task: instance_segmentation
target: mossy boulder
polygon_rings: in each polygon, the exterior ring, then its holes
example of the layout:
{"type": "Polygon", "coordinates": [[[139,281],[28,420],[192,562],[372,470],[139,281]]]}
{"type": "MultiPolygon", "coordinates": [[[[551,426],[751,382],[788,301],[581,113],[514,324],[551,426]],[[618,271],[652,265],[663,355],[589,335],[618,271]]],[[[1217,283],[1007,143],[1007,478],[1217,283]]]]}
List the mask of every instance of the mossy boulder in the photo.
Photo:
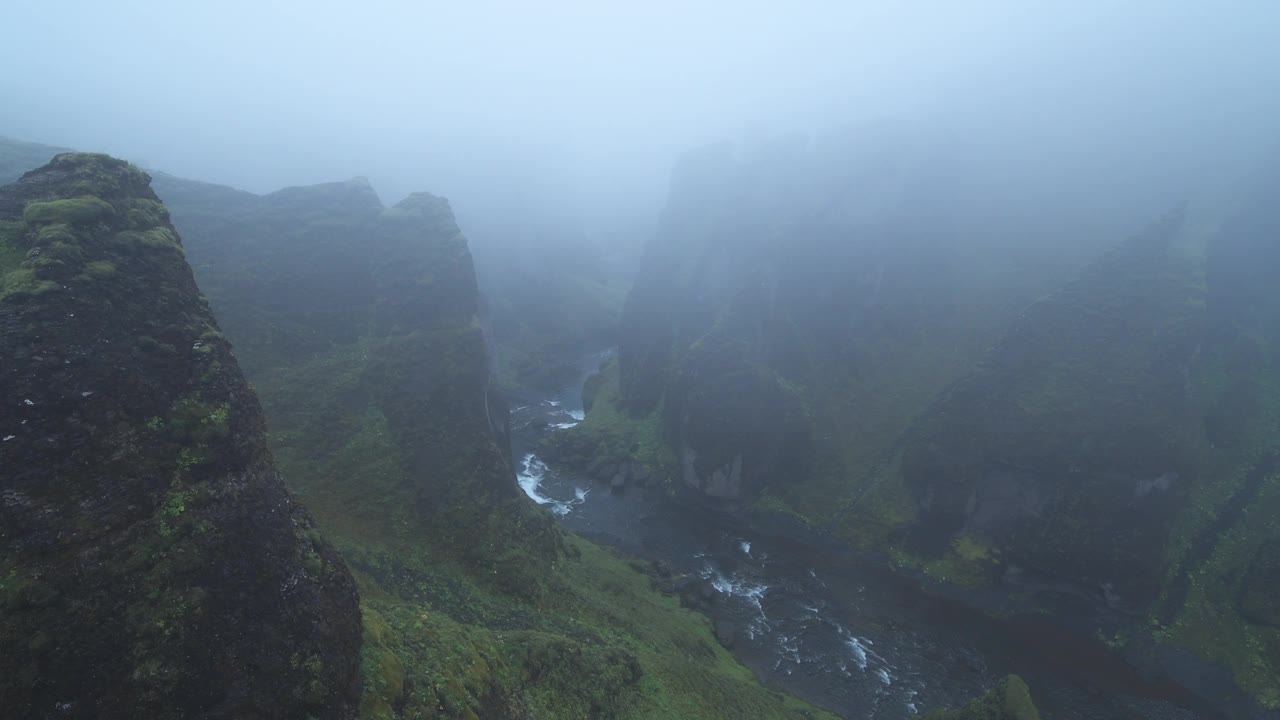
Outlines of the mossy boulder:
{"type": "Polygon", "coordinates": [[[0,545],[0,705],[16,717],[183,718],[198,716],[347,718],[354,716],[359,690],[360,627],[355,586],[347,570],[307,513],[286,491],[267,447],[262,413],[195,282],[178,240],[143,171],[104,155],[64,154],[0,191],[0,220],[8,243],[26,248],[21,267],[8,273],[0,308],[0,392],[9,406],[0,416],[0,525],[4,540],[0,545]],[[121,235],[162,231],[174,241],[163,246],[139,245],[121,235]]]}

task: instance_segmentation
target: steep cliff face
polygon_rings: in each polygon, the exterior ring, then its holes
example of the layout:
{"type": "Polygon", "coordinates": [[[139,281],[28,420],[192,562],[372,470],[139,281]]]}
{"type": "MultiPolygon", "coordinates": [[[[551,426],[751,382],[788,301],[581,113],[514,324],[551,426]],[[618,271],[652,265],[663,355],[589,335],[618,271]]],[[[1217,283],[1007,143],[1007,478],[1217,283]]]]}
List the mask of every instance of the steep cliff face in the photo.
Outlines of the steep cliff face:
{"type": "Polygon", "coordinates": [[[921,567],[939,577],[975,584],[997,579],[1021,593],[1045,580],[1092,600],[1083,604],[1144,620],[1121,624],[1110,641],[1147,664],[1154,653],[1165,670],[1234,716],[1255,713],[1234,697],[1233,683],[1265,708],[1280,709],[1280,618],[1273,600],[1280,586],[1274,559],[1280,536],[1280,452],[1275,439],[1280,431],[1280,306],[1271,285],[1277,271],[1280,218],[1272,201],[1277,183],[1274,174],[1257,182],[1257,193],[1217,230],[1198,237],[1173,216],[1100,258],[1077,279],[1025,311],[975,373],[948,389],[922,418],[902,445],[901,476],[920,508],[903,547],[925,559],[921,567]],[[1229,680],[1177,659],[1166,648],[1176,648],[1230,669],[1229,680]],[[1151,638],[1167,650],[1152,652],[1151,638]]]}
{"type": "Polygon", "coordinates": [[[1188,379],[1204,330],[1204,284],[1198,257],[1183,257],[1177,245],[1181,220],[1175,215],[1103,256],[1071,283],[1024,311],[975,373],[944,393],[905,444],[901,475],[919,506],[919,517],[913,528],[917,548],[930,555],[941,555],[964,534],[992,545],[1007,561],[1056,576],[1087,583],[1109,594],[1109,601],[1135,611],[1145,607],[1159,591],[1167,545],[1178,513],[1184,510],[1198,477],[1196,445],[1200,432],[1188,379]]]}
{"type": "Polygon", "coordinates": [[[64,154],[0,191],[0,365],[0,393],[8,400],[0,419],[0,530],[0,645],[0,705],[23,717],[353,717],[358,699],[360,626],[355,588],[349,573],[308,515],[286,492],[267,448],[262,413],[185,262],[182,244],[143,172],[103,155],[64,154]]]}
{"type": "Polygon", "coordinates": [[[1280,709],[1280,609],[1280,574],[1275,554],[1280,545],[1280,389],[1280,301],[1273,281],[1280,269],[1280,212],[1273,201],[1280,186],[1280,164],[1273,160],[1267,171],[1257,178],[1235,214],[1207,239],[1206,275],[1206,331],[1189,379],[1201,431],[1198,445],[1200,480],[1172,532],[1165,579],[1157,608],[1156,638],[1230,667],[1237,683],[1272,710],[1280,709]]]}
{"type": "Polygon", "coordinates": [[[739,158],[725,145],[688,154],[674,172],[669,202],[661,227],[650,244],[622,317],[617,394],[620,406],[638,422],[659,425],[674,458],[669,473],[704,498],[781,509],[817,526],[839,521],[841,534],[864,543],[876,542],[914,511],[902,485],[878,483],[880,472],[902,432],[937,392],[972,366],[1019,306],[1050,285],[1050,277],[1071,263],[1028,258],[1009,228],[980,235],[982,215],[965,205],[978,191],[966,189],[950,163],[905,146],[863,151],[782,145],[739,158]]]}

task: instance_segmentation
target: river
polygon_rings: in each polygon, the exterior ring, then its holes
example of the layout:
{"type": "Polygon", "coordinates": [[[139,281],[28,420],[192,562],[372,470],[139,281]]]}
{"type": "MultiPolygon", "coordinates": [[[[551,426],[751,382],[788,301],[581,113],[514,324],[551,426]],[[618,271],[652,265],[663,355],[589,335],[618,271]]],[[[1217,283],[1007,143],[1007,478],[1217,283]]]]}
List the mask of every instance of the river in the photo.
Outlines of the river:
{"type": "Polygon", "coordinates": [[[712,617],[732,642],[733,653],[763,681],[851,719],[901,720],[937,708],[958,706],[983,693],[1007,673],[1019,673],[1030,685],[1045,716],[1066,720],[1125,719],[1182,720],[1210,716],[1205,707],[1189,710],[1176,689],[1145,679],[1118,659],[1100,656],[1092,639],[1055,635],[1041,628],[994,622],[957,604],[928,595],[879,563],[856,561],[752,531],[729,517],[718,517],[667,502],[653,489],[630,488],[620,494],[572,469],[548,465],[537,454],[537,441],[546,433],[567,429],[584,419],[581,395],[584,380],[611,356],[611,350],[585,355],[579,362],[580,374],[571,382],[540,395],[516,400],[512,407],[513,453],[522,490],[572,531],[645,558],[666,561],[676,572],[695,574],[714,587],[712,617]]]}

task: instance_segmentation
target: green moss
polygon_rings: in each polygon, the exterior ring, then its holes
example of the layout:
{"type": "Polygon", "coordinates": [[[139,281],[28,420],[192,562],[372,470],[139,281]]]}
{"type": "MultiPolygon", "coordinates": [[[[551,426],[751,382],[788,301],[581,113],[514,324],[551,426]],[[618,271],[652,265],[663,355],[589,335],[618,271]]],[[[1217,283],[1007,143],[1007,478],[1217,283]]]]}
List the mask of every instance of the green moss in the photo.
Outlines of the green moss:
{"type": "Polygon", "coordinates": [[[26,257],[27,248],[21,239],[26,224],[18,222],[0,222],[0,278],[18,267],[26,257]]]}
{"type": "Polygon", "coordinates": [[[406,671],[403,663],[389,646],[397,640],[388,624],[368,601],[362,605],[364,628],[364,641],[362,653],[363,692],[360,715],[367,720],[392,720],[396,717],[395,708],[399,706],[405,692],[406,671]]]}
{"type": "Polygon", "coordinates": [[[993,551],[989,546],[970,535],[966,534],[954,540],[952,544],[953,551],[960,560],[969,563],[976,563],[988,561],[991,557],[993,551]]]}
{"type": "Polygon", "coordinates": [[[137,344],[140,349],[145,352],[155,354],[172,355],[176,354],[177,350],[172,344],[160,342],[149,336],[140,336],[137,340],[137,344]]]}
{"type": "Polygon", "coordinates": [[[0,606],[7,610],[25,602],[35,581],[26,574],[20,570],[18,566],[0,557],[0,606]]]}
{"type": "Polygon", "coordinates": [[[0,300],[15,296],[37,296],[59,290],[61,286],[52,281],[39,279],[35,270],[23,268],[6,273],[0,280],[0,300]]]}
{"type": "Polygon", "coordinates": [[[78,242],[76,235],[68,224],[64,223],[55,223],[42,226],[37,230],[36,234],[38,241],[42,244],[64,243],[73,244],[78,242]]]}
{"type": "Polygon", "coordinates": [[[88,263],[83,268],[84,274],[90,278],[101,279],[112,276],[116,271],[116,267],[112,262],[105,260],[101,260],[88,263]]]}
{"type": "Polygon", "coordinates": [[[147,199],[132,199],[128,204],[126,214],[130,226],[135,229],[144,229],[167,226],[170,220],[169,211],[162,203],[147,199]]]}
{"type": "Polygon", "coordinates": [[[1245,593],[1249,567],[1264,539],[1280,537],[1280,523],[1275,510],[1280,509],[1280,475],[1271,475],[1266,479],[1252,510],[1244,515],[1240,523],[1223,533],[1206,561],[1187,575],[1186,597],[1181,610],[1171,624],[1157,628],[1154,635],[1161,641],[1190,649],[1198,655],[1231,668],[1237,684],[1270,710],[1280,708],[1280,627],[1249,620],[1242,612],[1241,596],[1245,593]]]}
{"type": "Polygon", "coordinates": [[[191,460],[189,456],[179,458],[179,470],[171,484],[167,494],[159,509],[158,518],[158,531],[160,535],[167,538],[175,535],[177,527],[188,508],[195,500],[195,491],[183,481],[183,476],[191,468],[191,460]]]}
{"type": "Polygon", "coordinates": [[[89,196],[42,202],[29,202],[23,211],[23,221],[29,224],[36,225],[63,223],[73,225],[80,225],[104,220],[113,216],[115,211],[112,205],[97,197],[89,196]]]}
{"type": "Polygon", "coordinates": [[[889,547],[889,556],[897,566],[920,571],[934,580],[971,588],[979,587],[989,582],[997,567],[997,551],[973,536],[965,534],[953,540],[947,551],[937,558],[919,558],[899,545],[889,547]]]}
{"type": "Polygon", "coordinates": [[[766,493],[755,500],[752,506],[752,512],[764,515],[773,514],[786,516],[806,526],[812,527],[809,519],[797,512],[789,503],[777,496],[766,493]]]}
{"type": "Polygon", "coordinates": [[[1238,684],[1266,708],[1280,708],[1280,623],[1266,611],[1266,603],[1275,597],[1274,583],[1260,571],[1280,534],[1280,475],[1273,464],[1274,440],[1280,430],[1280,344],[1261,328],[1247,328],[1229,341],[1210,345],[1200,356],[1191,376],[1191,390],[1202,411],[1209,440],[1200,447],[1200,478],[1192,487],[1188,504],[1171,531],[1166,554],[1165,591],[1152,614],[1151,627],[1157,639],[1189,650],[1230,668],[1238,684]]]}
{"type": "Polygon", "coordinates": [[[176,249],[181,250],[177,237],[172,230],[167,227],[162,226],[141,230],[130,230],[117,233],[113,238],[115,242],[128,248],[167,249],[176,249]]]}
{"type": "Polygon", "coordinates": [[[664,468],[672,472],[677,464],[676,457],[663,437],[661,404],[642,418],[633,418],[620,408],[618,366],[617,360],[612,360],[596,375],[589,379],[584,392],[584,405],[590,407],[585,420],[566,434],[567,443],[595,447],[595,457],[615,462],[635,460],[654,468],[664,468]]]}
{"type": "Polygon", "coordinates": [[[198,453],[209,444],[227,437],[230,432],[231,411],[229,403],[213,403],[205,400],[195,393],[190,393],[180,398],[171,408],[167,422],[167,426],[176,439],[191,446],[198,453]]]}

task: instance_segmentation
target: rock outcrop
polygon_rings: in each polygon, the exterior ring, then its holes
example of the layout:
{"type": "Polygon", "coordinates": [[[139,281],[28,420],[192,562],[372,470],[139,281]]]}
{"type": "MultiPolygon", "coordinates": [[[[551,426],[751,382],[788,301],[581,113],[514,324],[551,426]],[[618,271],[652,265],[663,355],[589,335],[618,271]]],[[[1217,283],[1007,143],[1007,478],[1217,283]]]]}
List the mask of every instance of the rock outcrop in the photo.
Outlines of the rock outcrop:
{"type": "Polygon", "coordinates": [[[104,155],[64,154],[0,191],[0,398],[0,493],[0,708],[15,717],[186,718],[354,717],[358,701],[361,624],[353,578],[308,514],[286,491],[267,446],[262,412],[186,263],[182,243],[144,172],[104,155]]]}

